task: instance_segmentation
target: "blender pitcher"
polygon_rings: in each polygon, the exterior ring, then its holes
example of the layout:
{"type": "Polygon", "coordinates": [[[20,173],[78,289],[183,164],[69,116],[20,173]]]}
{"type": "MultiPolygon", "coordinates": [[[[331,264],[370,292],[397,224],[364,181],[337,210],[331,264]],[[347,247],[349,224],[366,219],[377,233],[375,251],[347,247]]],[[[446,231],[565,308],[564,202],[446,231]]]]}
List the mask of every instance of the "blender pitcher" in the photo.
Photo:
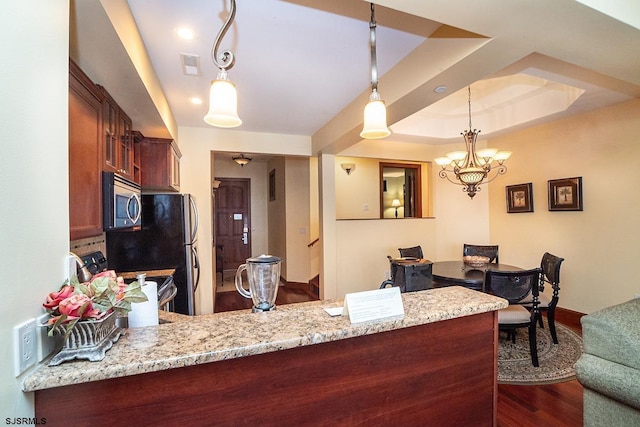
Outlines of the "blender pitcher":
{"type": "Polygon", "coordinates": [[[256,312],[269,311],[275,309],[275,304],[280,278],[280,270],[282,259],[269,255],[261,255],[257,257],[247,259],[245,264],[240,265],[236,271],[235,280],[236,288],[240,294],[246,298],[251,298],[254,304],[252,311],[256,312]],[[249,284],[249,288],[248,292],[243,286],[242,279],[242,271],[246,270],[249,284]]]}

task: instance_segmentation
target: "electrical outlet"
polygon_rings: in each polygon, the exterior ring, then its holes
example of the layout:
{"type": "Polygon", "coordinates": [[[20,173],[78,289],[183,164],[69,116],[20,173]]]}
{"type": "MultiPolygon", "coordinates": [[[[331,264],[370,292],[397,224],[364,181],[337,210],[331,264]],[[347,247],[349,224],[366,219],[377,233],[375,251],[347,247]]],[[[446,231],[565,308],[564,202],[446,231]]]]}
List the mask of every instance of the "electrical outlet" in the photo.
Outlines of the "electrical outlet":
{"type": "Polygon", "coordinates": [[[48,313],[44,313],[39,317],[35,319],[37,324],[36,328],[37,346],[37,362],[40,362],[55,350],[57,345],[57,337],[60,335],[48,336],[48,328],[40,325],[44,325],[46,323],[50,316],[48,313]]]}
{"type": "Polygon", "coordinates": [[[27,369],[35,364],[37,355],[36,346],[36,319],[31,319],[13,328],[14,330],[14,354],[15,360],[14,364],[16,377],[18,376],[27,369]]]}

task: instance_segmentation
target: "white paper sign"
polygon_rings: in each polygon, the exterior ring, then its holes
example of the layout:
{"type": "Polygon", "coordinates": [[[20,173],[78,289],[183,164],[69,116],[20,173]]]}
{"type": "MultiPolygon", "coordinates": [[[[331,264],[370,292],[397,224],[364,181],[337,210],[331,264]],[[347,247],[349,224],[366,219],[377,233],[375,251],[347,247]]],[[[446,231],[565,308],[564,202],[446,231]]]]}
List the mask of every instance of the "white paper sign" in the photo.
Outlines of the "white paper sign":
{"type": "Polygon", "coordinates": [[[404,317],[404,310],[399,287],[391,287],[382,289],[346,294],[342,314],[349,317],[352,324],[375,320],[379,320],[394,317],[404,317]]]}

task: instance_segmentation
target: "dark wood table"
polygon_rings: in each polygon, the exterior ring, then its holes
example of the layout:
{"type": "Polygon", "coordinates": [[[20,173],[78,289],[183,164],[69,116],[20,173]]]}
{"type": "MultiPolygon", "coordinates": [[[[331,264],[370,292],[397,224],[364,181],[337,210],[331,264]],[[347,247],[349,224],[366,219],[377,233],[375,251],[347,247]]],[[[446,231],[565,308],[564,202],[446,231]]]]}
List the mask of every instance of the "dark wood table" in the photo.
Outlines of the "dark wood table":
{"type": "Polygon", "coordinates": [[[486,269],[501,271],[521,271],[522,268],[506,264],[489,263],[486,268],[476,269],[466,265],[461,261],[442,261],[440,262],[434,262],[432,267],[433,281],[433,287],[438,287],[453,286],[457,285],[480,291],[484,291],[484,277],[486,269]]]}

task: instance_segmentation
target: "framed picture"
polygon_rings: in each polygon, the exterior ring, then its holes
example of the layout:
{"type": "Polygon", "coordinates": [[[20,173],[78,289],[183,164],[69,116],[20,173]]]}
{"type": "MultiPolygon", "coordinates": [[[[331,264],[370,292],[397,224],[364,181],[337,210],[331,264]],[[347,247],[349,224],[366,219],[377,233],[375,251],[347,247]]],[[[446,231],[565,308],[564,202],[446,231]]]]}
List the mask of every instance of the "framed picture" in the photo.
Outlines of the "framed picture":
{"type": "Polygon", "coordinates": [[[506,186],[506,190],[507,212],[510,213],[533,212],[534,210],[533,206],[532,187],[532,183],[528,183],[524,184],[506,186]]]}
{"type": "Polygon", "coordinates": [[[274,169],[270,171],[269,176],[268,186],[269,192],[269,201],[273,201],[276,200],[276,184],[275,173],[275,169],[274,169]]]}
{"type": "Polygon", "coordinates": [[[583,211],[582,182],[582,177],[575,177],[573,178],[557,179],[548,181],[548,207],[549,211],[583,211]]]}

